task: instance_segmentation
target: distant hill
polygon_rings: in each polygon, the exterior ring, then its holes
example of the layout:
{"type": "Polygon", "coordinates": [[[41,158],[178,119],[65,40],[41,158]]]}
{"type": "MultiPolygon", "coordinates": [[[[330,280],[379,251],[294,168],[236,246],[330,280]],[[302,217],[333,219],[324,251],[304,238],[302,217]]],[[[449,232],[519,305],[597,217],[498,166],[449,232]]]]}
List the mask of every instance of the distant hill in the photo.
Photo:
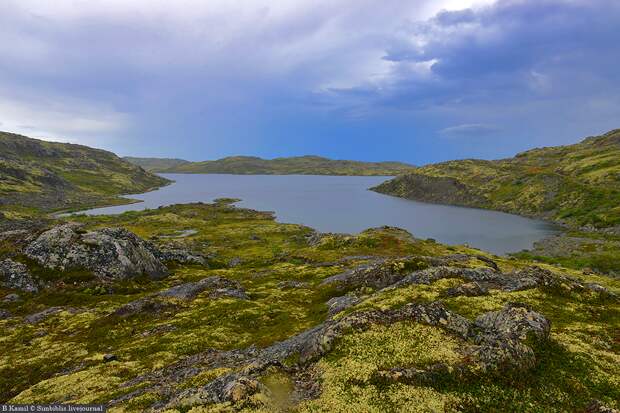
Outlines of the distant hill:
{"type": "Polygon", "coordinates": [[[42,141],[11,133],[0,132],[0,209],[33,207],[47,209],[59,209],[119,202],[117,195],[144,192],[152,188],[167,184],[169,181],[148,172],[137,166],[123,160],[110,152],[80,145],[42,141]]]}
{"type": "Polygon", "coordinates": [[[181,159],[171,158],[158,158],[136,157],[131,157],[123,157],[123,159],[133,164],[137,165],[150,172],[159,172],[174,168],[183,165],[191,163],[192,162],[181,159]]]}
{"type": "Polygon", "coordinates": [[[519,154],[512,158],[492,161],[467,159],[433,164],[417,168],[410,173],[397,177],[374,188],[376,192],[422,201],[493,209],[549,219],[574,226],[592,226],[600,228],[614,227],[620,232],[620,129],[595,137],[590,137],[577,144],[533,149],[519,154]]]}
{"type": "Polygon", "coordinates": [[[246,174],[296,174],[319,175],[397,175],[415,168],[408,164],[397,162],[367,162],[344,160],[333,160],[317,156],[307,156],[269,159],[247,156],[235,156],[212,161],[190,162],[174,159],[142,158],[124,158],[127,160],[143,167],[151,172],[174,173],[201,173],[246,174]]]}

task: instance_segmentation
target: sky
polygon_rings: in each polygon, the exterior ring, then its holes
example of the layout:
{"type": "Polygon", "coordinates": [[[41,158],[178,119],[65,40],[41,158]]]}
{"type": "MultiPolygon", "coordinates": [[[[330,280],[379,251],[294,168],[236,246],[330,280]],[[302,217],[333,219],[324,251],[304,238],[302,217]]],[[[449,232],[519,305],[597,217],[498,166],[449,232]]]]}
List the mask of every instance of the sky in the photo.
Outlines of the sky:
{"type": "Polygon", "coordinates": [[[503,158],[533,147],[567,144],[620,127],[620,0],[175,0],[1,0],[0,5],[0,129],[49,140],[79,143],[111,150],[121,155],[171,157],[203,161],[237,154],[271,157],[313,154],[341,159],[394,160],[420,164],[460,158],[503,158]]]}

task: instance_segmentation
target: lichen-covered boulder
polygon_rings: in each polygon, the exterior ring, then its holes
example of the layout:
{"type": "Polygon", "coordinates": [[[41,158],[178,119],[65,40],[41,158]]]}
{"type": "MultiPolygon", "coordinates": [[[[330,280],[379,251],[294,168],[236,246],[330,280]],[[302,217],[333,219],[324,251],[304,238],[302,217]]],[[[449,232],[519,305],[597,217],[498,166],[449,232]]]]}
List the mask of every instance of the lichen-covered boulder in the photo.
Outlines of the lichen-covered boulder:
{"type": "Polygon", "coordinates": [[[475,325],[486,330],[493,330],[500,334],[520,340],[525,340],[531,334],[540,339],[547,339],[549,335],[551,324],[549,320],[541,314],[534,311],[526,305],[515,303],[508,303],[502,310],[486,313],[478,317],[475,322],[475,325]]]}
{"type": "Polygon", "coordinates": [[[99,230],[87,232],[81,232],[76,224],[65,224],[53,228],[43,233],[26,248],[25,252],[28,257],[36,261],[43,266],[52,269],[65,270],[77,268],[82,268],[92,271],[94,275],[104,278],[125,279],[147,274],[150,278],[162,278],[169,274],[164,264],[153,254],[154,247],[149,243],[126,229],[120,228],[106,228],[99,230]]]}
{"type": "Polygon", "coordinates": [[[6,259],[0,262],[0,285],[6,288],[20,290],[20,291],[33,293],[38,291],[39,287],[31,275],[27,267],[23,264],[10,259],[6,259]]]}

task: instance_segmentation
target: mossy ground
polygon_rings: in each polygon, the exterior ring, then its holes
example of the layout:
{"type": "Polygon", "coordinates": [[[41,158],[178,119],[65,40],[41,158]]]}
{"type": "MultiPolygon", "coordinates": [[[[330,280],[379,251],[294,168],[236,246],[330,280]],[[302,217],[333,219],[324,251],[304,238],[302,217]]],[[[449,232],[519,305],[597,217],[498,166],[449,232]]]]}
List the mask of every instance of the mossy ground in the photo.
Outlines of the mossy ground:
{"type": "MultiPolygon", "coordinates": [[[[171,276],[161,282],[144,279],[100,285],[93,279],[75,274],[70,281],[56,273],[36,273],[53,281],[53,287],[37,295],[22,294],[23,302],[0,305],[18,317],[0,321],[0,400],[16,403],[57,402],[103,403],[138,390],[146,383],[127,384],[130,380],[210,349],[225,350],[267,346],[323,322],[327,316],[326,300],[343,293],[320,285],[322,280],[364,262],[363,256],[449,255],[456,252],[481,253],[462,247],[447,247],[431,241],[415,240],[399,229],[373,229],[354,236],[327,236],[315,245],[308,245],[309,227],[276,223],[271,214],[235,208],[223,201],[215,204],[186,204],[113,216],[75,216],[70,219],[85,223],[89,228],[121,226],[157,243],[175,243],[210,256],[211,266],[171,265],[171,276]],[[123,318],[109,316],[123,304],[182,282],[195,281],[214,274],[239,281],[251,299],[225,298],[211,299],[204,293],[192,301],[171,301],[169,310],[123,318]],[[63,306],[63,310],[36,324],[26,324],[21,317],[52,306],[63,306]],[[280,282],[293,280],[306,283],[297,288],[281,288],[280,282]],[[197,231],[183,238],[164,238],[189,229],[197,231]],[[109,352],[119,359],[105,364],[101,358],[109,352]]],[[[483,375],[460,382],[448,379],[430,386],[376,384],[369,377],[379,368],[423,366],[439,361],[454,365],[460,360],[459,341],[438,328],[403,322],[348,334],[315,366],[322,389],[318,399],[291,403],[292,378],[278,370],[262,378],[271,395],[257,394],[246,411],[361,412],[408,411],[577,411],[594,397],[616,407],[620,396],[620,314],[617,303],[592,294],[567,293],[535,289],[516,293],[493,292],[489,296],[442,298],[449,308],[471,319],[485,311],[496,310],[509,301],[522,301],[552,320],[552,341],[538,350],[539,362],[534,370],[522,376],[492,377],[483,375]]],[[[345,313],[372,308],[394,308],[413,301],[434,301],[460,280],[450,279],[426,285],[404,287],[380,293],[367,289],[359,292],[370,298],[345,313]]],[[[163,397],[151,390],[113,407],[112,411],[141,412],[163,397]]],[[[177,384],[178,389],[200,386],[231,370],[226,368],[206,368],[177,384]]],[[[620,281],[598,276],[586,276],[574,270],[562,270],[571,275],[601,284],[619,293],[620,281]]],[[[494,257],[504,272],[532,264],[526,260],[494,257]]],[[[235,407],[227,404],[194,408],[193,412],[235,411],[235,407]]],[[[466,265],[484,265],[474,259],[466,265]]]]}

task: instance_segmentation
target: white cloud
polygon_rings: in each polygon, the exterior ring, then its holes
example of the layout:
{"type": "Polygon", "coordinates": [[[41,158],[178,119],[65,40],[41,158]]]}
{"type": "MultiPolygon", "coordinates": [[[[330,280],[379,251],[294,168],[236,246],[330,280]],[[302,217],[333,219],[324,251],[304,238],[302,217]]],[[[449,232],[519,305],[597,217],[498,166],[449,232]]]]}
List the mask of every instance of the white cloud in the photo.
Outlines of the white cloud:
{"type": "Polygon", "coordinates": [[[114,111],[104,105],[63,98],[58,98],[54,100],[41,100],[33,99],[25,100],[15,97],[7,98],[0,93],[0,113],[2,130],[54,140],[74,142],[82,140],[91,141],[93,136],[104,134],[113,134],[128,126],[129,119],[127,115],[114,111]]]}

